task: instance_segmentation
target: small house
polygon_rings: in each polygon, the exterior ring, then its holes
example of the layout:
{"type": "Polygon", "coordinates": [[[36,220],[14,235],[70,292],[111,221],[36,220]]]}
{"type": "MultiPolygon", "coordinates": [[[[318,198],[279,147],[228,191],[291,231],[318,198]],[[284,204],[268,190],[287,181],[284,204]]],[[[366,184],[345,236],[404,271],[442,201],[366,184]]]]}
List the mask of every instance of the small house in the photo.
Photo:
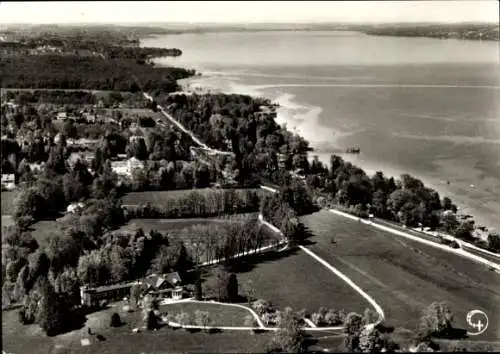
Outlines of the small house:
{"type": "Polygon", "coordinates": [[[8,189],[8,190],[16,188],[15,187],[15,175],[13,174],[2,174],[1,178],[1,182],[2,188],[8,189]]]}
{"type": "Polygon", "coordinates": [[[83,118],[84,118],[86,122],[91,123],[95,123],[97,119],[97,118],[96,114],[88,112],[86,112],[83,114],[83,118]]]}
{"type": "Polygon", "coordinates": [[[69,205],[68,206],[66,210],[67,213],[75,213],[83,210],[84,208],[84,204],[80,202],[81,203],[73,203],[69,205]]]}
{"type": "Polygon", "coordinates": [[[69,117],[67,117],[67,113],[65,112],[58,112],[56,116],[56,119],[59,120],[65,120],[69,117]]]}

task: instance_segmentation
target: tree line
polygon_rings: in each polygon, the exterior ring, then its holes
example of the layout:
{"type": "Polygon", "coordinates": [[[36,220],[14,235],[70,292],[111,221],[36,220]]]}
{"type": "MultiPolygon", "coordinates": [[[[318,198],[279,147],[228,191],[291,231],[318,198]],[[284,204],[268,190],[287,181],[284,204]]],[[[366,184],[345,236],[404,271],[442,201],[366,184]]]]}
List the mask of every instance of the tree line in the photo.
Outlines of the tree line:
{"type": "Polygon", "coordinates": [[[139,83],[145,91],[161,90],[163,92],[175,92],[178,88],[176,80],[186,78],[195,74],[192,70],[170,67],[154,67],[141,65],[129,59],[118,59],[108,60],[96,57],[81,57],[77,55],[67,55],[63,56],[53,55],[36,56],[27,55],[14,58],[5,58],[0,61],[0,74],[3,80],[2,85],[7,88],[34,88],[57,89],[79,89],[125,91],[136,92],[140,91],[139,83]],[[141,78],[138,85],[137,78],[141,78]]]}
{"type": "Polygon", "coordinates": [[[236,214],[258,212],[260,205],[260,191],[247,189],[241,190],[226,189],[224,190],[215,190],[201,193],[194,190],[184,195],[174,196],[168,197],[162,205],[147,204],[132,206],[125,206],[126,213],[128,218],[175,218],[206,217],[219,216],[229,214],[236,214]]]}

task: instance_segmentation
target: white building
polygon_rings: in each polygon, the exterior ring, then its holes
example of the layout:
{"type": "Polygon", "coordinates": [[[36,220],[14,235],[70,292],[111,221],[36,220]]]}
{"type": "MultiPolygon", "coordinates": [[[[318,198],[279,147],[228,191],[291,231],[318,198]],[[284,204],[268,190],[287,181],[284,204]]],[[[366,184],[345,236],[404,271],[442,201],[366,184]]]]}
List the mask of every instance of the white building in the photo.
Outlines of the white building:
{"type": "Polygon", "coordinates": [[[1,178],[1,182],[2,188],[4,188],[10,190],[15,188],[15,175],[13,174],[2,174],[1,178]]]}
{"type": "Polygon", "coordinates": [[[65,112],[58,112],[56,116],[56,119],[59,120],[66,120],[67,118],[67,113],[65,112]]]}
{"type": "Polygon", "coordinates": [[[83,210],[84,206],[84,204],[80,202],[81,203],[73,203],[69,205],[68,206],[66,210],[67,213],[75,213],[79,211],[83,210]]]}
{"type": "Polygon", "coordinates": [[[113,171],[119,175],[131,177],[132,176],[132,172],[136,169],[143,169],[144,167],[144,163],[134,157],[133,157],[128,160],[124,161],[115,161],[111,162],[111,167],[113,171]]]}

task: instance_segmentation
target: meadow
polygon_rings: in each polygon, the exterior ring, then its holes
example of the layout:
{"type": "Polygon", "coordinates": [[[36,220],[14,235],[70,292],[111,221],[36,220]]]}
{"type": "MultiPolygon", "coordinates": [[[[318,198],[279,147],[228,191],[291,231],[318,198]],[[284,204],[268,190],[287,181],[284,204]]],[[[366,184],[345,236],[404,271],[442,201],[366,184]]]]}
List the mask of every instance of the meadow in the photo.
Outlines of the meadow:
{"type": "MultiPolygon", "coordinates": [[[[491,317],[500,311],[500,276],[483,266],[459,256],[410,240],[381,231],[326,211],[322,211],[302,218],[303,222],[309,227],[313,235],[310,239],[312,245],[308,247],[319,256],[341,271],[364,289],[383,308],[388,322],[403,329],[412,330],[416,329],[423,309],[436,301],[444,301],[449,304],[455,315],[455,327],[471,330],[466,324],[466,314],[473,309],[480,309],[491,317]],[[331,244],[332,236],[336,244],[331,244]]],[[[485,333],[472,339],[479,340],[500,340],[499,322],[490,320],[490,326],[485,333]]]]}

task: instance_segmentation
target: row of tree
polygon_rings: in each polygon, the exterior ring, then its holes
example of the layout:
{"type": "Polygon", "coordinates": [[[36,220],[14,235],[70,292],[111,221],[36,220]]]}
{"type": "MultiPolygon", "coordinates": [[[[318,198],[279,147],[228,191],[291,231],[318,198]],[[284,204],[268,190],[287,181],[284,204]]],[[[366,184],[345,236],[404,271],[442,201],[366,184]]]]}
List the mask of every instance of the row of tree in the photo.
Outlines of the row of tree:
{"type": "Polygon", "coordinates": [[[212,190],[201,193],[194,190],[183,195],[173,196],[169,197],[164,203],[164,205],[151,205],[151,204],[132,206],[125,206],[128,218],[179,218],[219,216],[229,214],[238,214],[255,212],[259,210],[261,192],[257,190],[247,189],[238,190],[230,189],[223,189],[221,190],[212,190]]]}

